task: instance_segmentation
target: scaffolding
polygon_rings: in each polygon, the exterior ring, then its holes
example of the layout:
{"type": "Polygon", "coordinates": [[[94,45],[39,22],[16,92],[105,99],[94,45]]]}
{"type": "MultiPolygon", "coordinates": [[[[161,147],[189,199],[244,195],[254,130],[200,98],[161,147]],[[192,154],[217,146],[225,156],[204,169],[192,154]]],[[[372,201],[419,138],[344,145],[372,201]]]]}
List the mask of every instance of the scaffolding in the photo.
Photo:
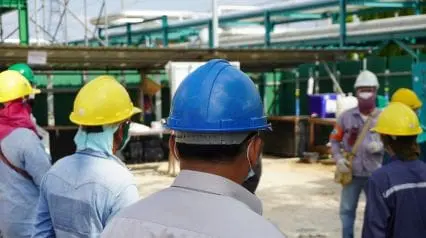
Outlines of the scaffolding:
{"type": "MultiPolygon", "coordinates": [[[[4,26],[0,23],[1,34],[0,43],[16,43],[14,39],[10,38],[19,30],[19,44],[24,45],[36,44],[34,45],[59,44],[68,45],[69,41],[69,22],[72,20],[77,22],[84,30],[85,38],[89,39],[89,34],[95,41],[97,38],[99,45],[107,45],[104,41],[96,37],[97,36],[88,24],[87,17],[87,10],[88,6],[87,0],[76,1],[64,0],[34,0],[30,1],[24,0],[4,0],[0,2],[0,17],[5,14],[16,11],[18,12],[18,26],[10,32],[5,33],[4,26]],[[83,3],[82,5],[84,13],[83,19],[80,19],[77,13],[70,9],[70,4],[78,2],[83,3]]],[[[103,0],[104,4],[107,0],[103,0]]]]}
{"type": "MultiPolygon", "coordinates": [[[[155,12],[150,15],[145,13],[142,19],[132,15],[138,11],[124,11],[124,1],[121,1],[121,12],[117,14],[110,14],[113,10],[108,7],[108,0],[97,1],[98,5],[93,8],[93,1],[81,0],[72,1],[68,0],[3,0],[0,4],[0,14],[18,10],[19,27],[10,33],[0,29],[0,41],[5,42],[10,42],[10,36],[19,31],[20,44],[27,45],[33,42],[38,44],[43,43],[45,39],[49,44],[54,44],[94,46],[116,46],[161,47],[183,47],[187,48],[202,47],[212,48],[223,47],[237,47],[274,48],[294,46],[312,46],[316,45],[340,47],[358,44],[378,44],[383,38],[375,38],[368,34],[357,37],[347,37],[351,30],[346,23],[351,19],[359,19],[366,15],[387,12],[397,12],[409,10],[416,15],[421,14],[426,2],[419,0],[326,0],[304,1],[289,1],[284,3],[255,8],[251,6],[242,7],[232,6],[221,6],[212,0],[212,13],[204,12],[199,13],[193,12],[187,16],[183,13],[173,15],[172,11],[155,12]],[[333,24],[337,29],[333,36],[304,42],[300,45],[286,41],[285,32],[289,24],[296,24],[300,22],[319,22],[333,24]],[[71,40],[68,28],[70,20],[76,22],[83,28],[84,37],[80,40],[71,40]],[[97,17],[88,22],[87,7],[93,9],[99,8],[97,17]],[[77,4],[82,6],[83,18],[71,8],[77,4]],[[246,34],[234,29],[251,28],[254,33],[246,34]],[[239,38],[250,39],[256,39],[256,43],[250,43],[239,38]],[[29,32],[33,33],[34,39],[30,38],[29,32]],[[175,21],[175,17],[182,20],[175,21]]],[[[424,33],[426,28],[416,29],[417,35],[412,31],[397,35],[398,40],[409,38],[408,42],[415,42],[426,37],[424,33]]],[[[393,37],[392,32],[385,37],[393,37]]]]}

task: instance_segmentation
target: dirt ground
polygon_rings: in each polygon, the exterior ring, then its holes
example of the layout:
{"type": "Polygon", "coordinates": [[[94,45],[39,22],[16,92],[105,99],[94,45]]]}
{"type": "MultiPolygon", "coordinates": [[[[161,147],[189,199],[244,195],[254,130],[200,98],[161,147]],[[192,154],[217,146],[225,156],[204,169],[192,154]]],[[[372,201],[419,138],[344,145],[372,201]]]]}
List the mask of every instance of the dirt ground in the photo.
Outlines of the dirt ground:
{"type": "MultiPolygon", "coordinates": [[[[279,159],[267,157],[263,159],[263,173],[257,194],[263,202],[264,212],[264,216],[279,227],[288,237],[301,238],[315,237],[316,238],[337,238],[341,237],[340,221],[338,214],[339,201],[341,186],[333,182],[333,172],[334,166],[318,164],[308,164],[298,163],[298,159],[279,159]]],[[[142,197],[145,197],[157,191],[170,185],[173,181],[173,177],[163,175],[157,172],[158,168],[165,168],[167,163],[157,163],[144,165],[133,169],[139,188],[142,197]]],[[[356,223],[356,237],[360,237],[365,201],[365,197],[361,195],[361,200],[359,204],[356,223]]]]}

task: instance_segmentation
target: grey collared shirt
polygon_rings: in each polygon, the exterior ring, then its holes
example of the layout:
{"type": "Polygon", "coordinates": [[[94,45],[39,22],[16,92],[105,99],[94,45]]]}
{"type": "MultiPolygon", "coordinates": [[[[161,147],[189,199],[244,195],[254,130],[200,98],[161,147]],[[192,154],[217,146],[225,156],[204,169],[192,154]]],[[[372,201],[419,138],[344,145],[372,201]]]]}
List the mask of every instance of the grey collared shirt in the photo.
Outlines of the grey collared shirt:
{"type": "MultiPolygon", "coordinates": [[[[344,154],[342,153],[342,149],[346,152],[351,152],[357,137],[360,135],[365,123],[357,106],[356,108],[349,109],[340,115],[333,131],[330,136],[330,140],[332,147],[332,155],[335,160],[339,160],[344,158],[344,154]],[[351,135],[353,132],[355,136],[351,135]]],[[[381,167],[384,153],[383,144],[380,139],[380,135],[370,130],[376,125],[376,124],[380,111],[376,111],[373,115],[372,122],[367,133],[359,146],[353,161],[352,169],[355,176],[370,176],[372,172],[381,167]]]]}
{"type": "Polygon", "coordinates": [[[183,170],[175,180],[172,186],[143,199],[120,212],[107,226],[102,235],[103,238],[128,237],[175,238],[210,237],[233,238],[239,237],[252,238],[257,237],[280,238],[285,237],[275,226],[262,217],[262,205],[260,200],[240,185],[220,176],[195,171],[183,170]]]}

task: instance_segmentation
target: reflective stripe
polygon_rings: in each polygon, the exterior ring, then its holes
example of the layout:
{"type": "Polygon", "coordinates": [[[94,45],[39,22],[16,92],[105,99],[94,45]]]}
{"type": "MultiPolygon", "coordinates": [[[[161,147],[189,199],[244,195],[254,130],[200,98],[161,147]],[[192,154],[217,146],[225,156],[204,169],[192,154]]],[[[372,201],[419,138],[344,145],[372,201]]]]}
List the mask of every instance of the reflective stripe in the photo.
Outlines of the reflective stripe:
{"type": "Polygon", "coordinates": [[[383,197],[385,198],[389,198],[388,197],[395,192],[402,190],[410,189],[415,188],[426,188],[426,182],[422,182],[418,183],[408,183],[404,184],[396,185],[390,188],[383,193],[383,197]]]}

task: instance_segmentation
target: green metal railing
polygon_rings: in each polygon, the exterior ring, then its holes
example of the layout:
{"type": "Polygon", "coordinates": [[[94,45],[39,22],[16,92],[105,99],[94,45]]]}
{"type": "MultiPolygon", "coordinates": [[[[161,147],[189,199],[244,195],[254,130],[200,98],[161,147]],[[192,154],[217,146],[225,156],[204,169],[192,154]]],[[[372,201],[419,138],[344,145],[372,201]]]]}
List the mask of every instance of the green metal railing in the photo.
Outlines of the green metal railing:
{"type": "Polygon", "coordinates": [[[25,0],[1,0],[0,3],[0,15],[10,11],[17,10],[18,12],[19,34],[20,44],[23,45],[28,45],[29,43],[29,33],[28,20],[28,16],[27,1],[25,0]]]}
{"type": "MultiPolygon", "coordinates": [[[[271,33],[276,25],[287,23],[323,19],[331,17],[340,24],[340,35],[337,44],[341,47],[345,46],[348,42],[346,36],[346,23],[349,15],[356,14],[368,14],[386,11],[394,11],[402,9],[413,9],[417,14],[421,14],[421,7],[426,6],[426,3],[418,0],[399,2],[385,2],[378,0],[318,0],[318,1],[306,3],[301,3],[268,9],[263,9],[235,14],[226,15],[219,18],[219,24],[222,26],[228,26],[234,24],[253,24],[265,26],[264,43],[259,47],[271,47],[271,33]],[[347,12],[347,5],[368,7],[361,9],[347,12]],[[302,11],[317,10],[322,8],[325,9],[323,13],[308,13],[302,11]],[[242,22],[242,20],[249,20],[254,18],[263,19],[263,21],[251,22],[242,22]],[[337,7],[337,12],[329,11],[330,7],[337,7]],[[285,20],[276,19],[277,16],[285,17],[285,20]]],[[[115,44],[123,44],[123,38],[128,46],[142,43],[145,37],[155,40],[161,40],[164,47],[168,46],[170,42],[183,41],[187,40],[189,36],[195,35],[204,27],[209,28],[209,46],[213,48],[213,36],[212,23],[211,19],[190,20],[177,23],[171,23],[166,16],[151,19],[144,21],[147,22],[157,20],[161,20],[161,26],[152,28],[134,31],[132,23],[108,27],[108,29],[113,29],[120,28],[126,31],[123,33],[109,35],[110,43],[115,44]],[[140,40],[134,40],[135,38],[140,40]]],[[[99,35],[102,39],[102,32],[107,29],[99,29],[99,35]]],[[[324,39],[324,42],[332,42],[335,44],[333,39],[324,39]]],[[[72,43],[80,45],[85,41],[77,41],[72,43]]],[[[314,42],[309,42],[309,44],[317,44],[314,42]]]]}

